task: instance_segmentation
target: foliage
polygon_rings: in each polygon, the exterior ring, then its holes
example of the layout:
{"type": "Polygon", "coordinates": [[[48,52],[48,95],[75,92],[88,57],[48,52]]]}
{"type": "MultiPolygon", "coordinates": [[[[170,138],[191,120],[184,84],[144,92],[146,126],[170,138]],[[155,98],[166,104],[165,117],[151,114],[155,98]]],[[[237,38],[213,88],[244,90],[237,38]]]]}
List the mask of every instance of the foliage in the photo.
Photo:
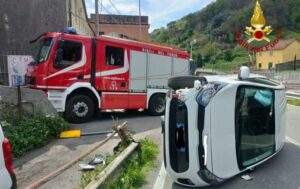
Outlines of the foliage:
{"type": "Polygon", "coordinates": [[[145,183],[146,175],[151,169],[154,165],[155,160],[159,152],[158,146],[152,141],[148,139],[145,139],[141,141],[140,145],[140,150],[139,154],[134,154],[125,161],[127,162],[124,163],[122,172],[118,177],[113,179],[107,183],[106,184],[105,188],[112,189],[132,189],[139,188],[145,183]]]}
{"type": "Polygon", "coordinates": [[[300,100],[298,99],[289,99],[287,100],[288,104],[298,106],[300,106],[300,100]]]}
{"type": "Polygon", "coordinates": [[[3,129],[5,136],[9,139],[12,146],[14,157],[19,157],[21,156],[30,150],[41,147],[45,145],[52,139],[56,138],[60,132],[68,129],[69,127],[68,123],[62,118],[58,116],[45,116],[39,115],[41,116],[24,117],[18,118],[20,119],[14,117],[6,118],[4,122],[2,122],[3,129]]]}
{"type": "MultiPolygon", "coordinates": [[[[245,25],[250,25],[250,20],[253,12],[254,0],[217,0],[198,12],[193,13],[186,16],[177,21],[174,21],[168,24],[166,28],[162,28],[154,30],[151,35],[152,40],[156,42],[174,45],[180,48],[190,51],[191,47],[189,43],[195,39],[197,40],[197,44],[193,45],[193,58],[199,66],[222,63],[221,67],[227,67],[223,63],[233,64],[237,65],[244,64],[245,59],[248,58],[248,53],[245,49],[239,56],[245,58],[236,58],[236,44],[234,35],[236,31],[240,31],[245,29],[245,25]]],[[[300,0],[265,0],[261,2],[267,22],[267,24],[271,25],[274,29],[281,28],[283,31],[284,38],[300,38],[300,0]]]]}
{"type": "MultiPolygon", "coordinates": [[[[140,142],[140,146],[139,153],[135,153],[130,156],[122,165],[118,172],[114,174],[113,178],[105,183],[105,188],[114,189],[122,188],[123,189],[139,188],[144,184],[147,172],[153,167],[155,159],[159,152],[158,146],[152,141],[148,139],[145,139],[140,142]]],[[[81,188],[85,187],[91,182],[96,179],[99,174],[103,171],[105,167],[113,161],[117,156],[119,154],[125,149],[124,145],[122,143],[122,147],[116,148],[120,151],[114,151],[114,155],[107,155],[106,166],[97,166],[95,170],[91,171],[85,172],[81,175],[81,180],[80,184],[81,188]]]]}
{"type": "Polygon", "coordinates": [[[96,166],[96,168],[95,169],[90,171],[86,171],[81,174],[80,182],[80,186],[81,188],[85,188],[87,185],[97,178],[97,177],[106,167],[108,165],[115,159],[118,154],[114,154],[112,155],[106,155],[106,161],[104,166],[96,166]]]}
{"type": "Polygon", "coordinates": [[[108,154],[106,154],[106,161],[104,166],[96,166],[96,168],[94,170],[83,172],[82,176],[81,174],[80,187],[82,188],[86,187],[89,183],[96,179],[97,177],[104,169],[108,165],[125,149],[129,146],[132,141],[126,140],[124,141],[120,141],[116,147],[115,147],[113,151],[114,152],[112,155],[108,154]]]}

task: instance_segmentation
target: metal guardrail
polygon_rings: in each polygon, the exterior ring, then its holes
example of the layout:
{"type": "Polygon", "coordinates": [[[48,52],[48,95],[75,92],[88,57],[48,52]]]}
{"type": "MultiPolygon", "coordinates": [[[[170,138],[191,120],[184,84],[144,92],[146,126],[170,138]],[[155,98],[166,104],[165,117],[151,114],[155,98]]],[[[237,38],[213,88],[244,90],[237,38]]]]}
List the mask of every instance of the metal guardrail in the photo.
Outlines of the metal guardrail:
{"type": "Polygon", "coordinates": [[[287,92],[286,93],[286,97],[290,98],[299,99],[300,99],[300,94],[299,93],[287,92]]]}

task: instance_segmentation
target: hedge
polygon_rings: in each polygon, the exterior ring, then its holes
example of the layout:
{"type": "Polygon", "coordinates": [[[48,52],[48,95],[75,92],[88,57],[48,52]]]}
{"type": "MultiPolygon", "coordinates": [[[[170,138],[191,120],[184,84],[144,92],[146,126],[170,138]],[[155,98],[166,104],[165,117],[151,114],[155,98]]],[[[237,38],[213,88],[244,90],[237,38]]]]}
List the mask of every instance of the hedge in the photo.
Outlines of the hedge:
{"type": "Polygon", "coordinates": [[[45,145],[52,139],[56,138],[60,132],[68,129],[69,125],[64,119],[58,116],[35,116],[31,117],[23,117],[19,119],[13,118],[6,119],[2,123],[2,127],[4,134],[9,140],[11,144],[14,157],[16,158],[22,156],[27,152],[33,149],[41,147],[45,145]]]}

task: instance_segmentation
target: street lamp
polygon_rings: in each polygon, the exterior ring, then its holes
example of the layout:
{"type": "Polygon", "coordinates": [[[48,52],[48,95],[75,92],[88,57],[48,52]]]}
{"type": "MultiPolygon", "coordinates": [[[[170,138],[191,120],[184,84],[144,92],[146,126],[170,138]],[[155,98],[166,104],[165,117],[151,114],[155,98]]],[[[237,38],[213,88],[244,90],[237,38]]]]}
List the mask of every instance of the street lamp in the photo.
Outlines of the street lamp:
{"type": "Polygon", "coordinates": [[[193,39],[190,43],[191,48],[190,59],[193,59],[193,44],[194,46],[197,42],[197,40],[195,39],[193,39]]]}

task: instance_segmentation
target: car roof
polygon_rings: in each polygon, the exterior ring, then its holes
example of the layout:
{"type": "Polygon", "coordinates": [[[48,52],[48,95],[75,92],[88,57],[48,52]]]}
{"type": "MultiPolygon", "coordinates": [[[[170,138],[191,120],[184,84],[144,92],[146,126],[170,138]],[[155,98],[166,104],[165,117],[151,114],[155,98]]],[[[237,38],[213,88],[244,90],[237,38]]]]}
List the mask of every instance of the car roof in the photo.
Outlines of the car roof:
{"type": "Polygon", "coordinates": [[[284,89],[285,87],[282,83],[274,80],[268,79],[267,77],[257,74],[250,74],[249,78],[241,80],[242,79],[239,79],[237,74],[232,74],[234,75],[210,75],[204,76],[207,80],[209,82],[221,82],[230,84],[241,85],[248,85],[264,87],[280,89],[284,89]]]}

